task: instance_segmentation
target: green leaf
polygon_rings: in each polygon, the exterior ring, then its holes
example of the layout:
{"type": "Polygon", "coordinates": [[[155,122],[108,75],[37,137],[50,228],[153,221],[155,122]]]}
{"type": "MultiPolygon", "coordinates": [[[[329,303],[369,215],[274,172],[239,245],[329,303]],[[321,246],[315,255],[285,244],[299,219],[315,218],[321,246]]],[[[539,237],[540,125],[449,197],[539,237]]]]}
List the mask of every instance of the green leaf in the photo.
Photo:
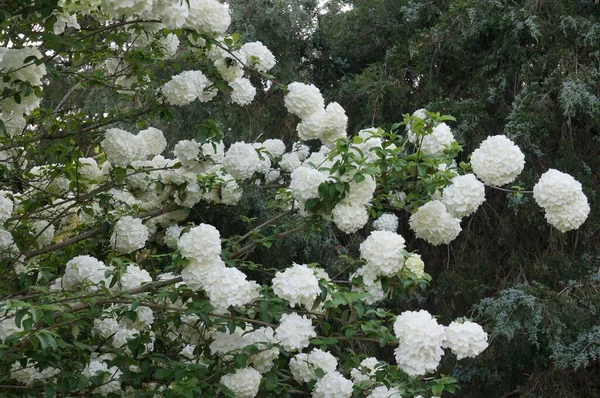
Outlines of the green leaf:
{"type": "Polygon", "coordinates": [[[171,369],[159,369],[154,373],[154,377],[160,380],[166,379],[170,377],[172,374],[173,373],[171,369]]]}
{"type": "Polygon", "coordinates": [[[437,396],[441,395],[444,390],[444,384],[436,384],[431,387],[432,393],[437,396]]]}

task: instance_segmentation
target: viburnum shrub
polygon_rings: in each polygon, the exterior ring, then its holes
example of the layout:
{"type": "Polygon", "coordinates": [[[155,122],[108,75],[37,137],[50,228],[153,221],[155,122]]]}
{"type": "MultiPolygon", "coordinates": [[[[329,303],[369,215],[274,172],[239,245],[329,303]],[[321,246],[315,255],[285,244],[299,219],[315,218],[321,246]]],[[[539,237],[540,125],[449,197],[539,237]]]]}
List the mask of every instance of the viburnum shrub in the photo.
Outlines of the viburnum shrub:
{"type": "MultiPolygon", "coordinates": [[[[318,87],[296,81],[284,86],[267,73],[277,64],[273,53],[260,42],[244,43],[239,35],[227,33],[230,21],[228,6],[215,0],[64,0],[17,3],[3,12],[1,32],[0,165],[3,188],[0,197],[1,298],[0,303],[0,390],[2,396],[224,396],[237,397],[311,395],[315,397],[432,397],[458,389],[455,379],[436,373],[442,356],[475,357],[487,348],[487,335],[479,324],[461,318],[445,326],[424,310],[395,313],[386,308],[386,299],[426,289],[431,278],[411,243],[398,233],[399,213],[410,212],[409,225],[417,237],[433,245],[448,244],[461,233],[461,222],[484,202],[486,187],[524,193],[520,187],[501,188],[515,180],[524,167],[524,154],[505,136],[488,137],[471,156],[471,164],[457,160],[462,149],[451,131],[452,117],[419,110],[387,130],[371,127],[348,136],[346,111],[336,102],[326,103],[318,87]],[[225,147],[213,125],[204,125],[203,139],[182,140],[167,150],[166,133],[146,123],[168,113],[169,108],[225,97],[242,106],[253,101],[257,91],[249,78],[253,74],[265,84],[260,90],[280,91],[286,110],[299,117],[297,143],[272,139],[254,143],[237,142],[225,147]],[[333,278],[326,264],[288,264],[280,271],[246,260],[258,245],[269,247],[275,240],[302,230],[309,234],[331,221],[343,233],[372,230],[360,245],[360,258],[349,259],[355,268],[333,278]],[[249,185],[263,189],[280,213],[252,230],[226,236],[213,225],[191,222],[190,214],[215,206],[236,206],[249,185]],[[64,103],[81,88],[107,89],[119,102],[106,112],[95,114],[64,103]],[[43,90],[66,79],[74,84],[57,103],[44,101],[43,90]],[[389,346],[396,360],[389,363],[372,355],[375,348],[389,346]]],[[[590,213],[581,185],[567,174],[550,169],[534,187],[533,194],[551,224],[562,232],[578,228],[590,213]]]]}

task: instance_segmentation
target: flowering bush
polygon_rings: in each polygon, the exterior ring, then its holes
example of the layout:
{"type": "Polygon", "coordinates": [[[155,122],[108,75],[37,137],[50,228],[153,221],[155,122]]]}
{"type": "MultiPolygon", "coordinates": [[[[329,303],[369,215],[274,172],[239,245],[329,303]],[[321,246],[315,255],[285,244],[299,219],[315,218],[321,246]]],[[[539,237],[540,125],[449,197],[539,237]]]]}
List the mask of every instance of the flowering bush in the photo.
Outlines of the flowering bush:
{"type": "MultiPolygon", "coordinates": [[[[29,18],[37,30],[9,37],[11,46],[0,51],[0,70],[4,76],[0,104],[3,191],[0,197],[0,248],[6,288],[0,301],[0,387],[14,397],[26,389],[29,395],[65,396],[77,393],[99,396],[224,396],[247,397],[311,393],[315,397],[431,396],[456,391],[456,380],[436,373],[446,347],[460,359],[478,355],[488,346],[484,328],[468,320],[443,327],[426,311],[394,313],[386,309],[386,299],[426,289],[430,278],[419,255],[411,252],[414,242],[398,233],[399,214],[410,212],[409,224],[416,237],[435,245],[448,244],[461,233],[460,223],[485,201],[485,183],[492,188],[512,182],[524,167],[523,153],[504,136],[489,137],[472,155],[472,165],[456,161],[461,151],[448,124],[454,118],[421,110],[388,129],[370,128],[348,138],[346,111],[337,102],[326,104],[318,87],[296,81],[285,86],[266,73],[277,64],[274,55],[260,42],[242,44],[239,35],[227,35],[230,18],[227,6],[215,0],[165,1],[135,0],[65,1],[40,11],[17,7],[10,23],[29,18]],[[227,146],[218,134],[177,141],[168,152],[168,134],[148,124],[168,114],[169,108],[226,96],[243,107],[253,101],[257,92],[249,77],[261,78],[265,87],[283,92],[283,104],[298,120],[298,140],[319,140],[320,148],[273,139],[255,143],[237,142],[227,146]],[[332,278],[325,264],[285,264],[282,271],[246,259],[257,246],[269,247],[278,239],[302,231],[309,234],[331,221],[344,234],[374,228],[360,245],[360,258],[350,259],[355,268],[332,278]],[[280,213],[247,232],[235,234],[198,221],[213,207],[235,206],[250,187],[264,190],[280,213]],[[78,107],[63,109],[62,104],[80,86],[106,86],[128,106],[100,114],[88,114],[78,107]],[[77,76],[73,87],[54,108],[40,107],[44,87],[62,74],[77,76]],[[178,65],[177,56],[191,58],[204,68],[173,73],[166,65],[178,65]],[[395,363],[372,357],[369,347],[394,347],[395,363]]],[[[563,232],[581,226],[590,211],[580,185],[570,177],[551,169],[534,188],[534,197],[546,211],[549,222],[563,232]],[[570,199],[552,197],[557,189],[570,199]]]]}

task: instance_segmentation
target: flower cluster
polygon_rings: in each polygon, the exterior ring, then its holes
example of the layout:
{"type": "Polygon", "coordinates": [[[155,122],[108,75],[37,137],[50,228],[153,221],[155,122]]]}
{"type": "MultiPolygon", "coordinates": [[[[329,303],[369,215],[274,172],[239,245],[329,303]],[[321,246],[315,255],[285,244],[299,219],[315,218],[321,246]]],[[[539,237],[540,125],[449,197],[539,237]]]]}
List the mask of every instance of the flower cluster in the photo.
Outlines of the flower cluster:
{"type": "Polygon", "coordinates": [[[417,312],[407,311],[398,316],[394,324],[394,332],[400,344],[395,350],[395,355],[399,368],[411,376],[424,375],[434,371],[438,366],[443,354],[443,347],[449,347],[456,353],[458,359],[475,356],[482,352],[487,346],[487,335],[478,324],[470,322],[460,323],[454,322],[446,328],[438,323],[427,311],[421,310],[417,312]]]}
{"type": "Polygon", "coordinates": [[[288,85],[288,92],[284,99],[284,103],[289,112],[294,114],[302,119],[297,128],[300,140],[320,139],[328,148],[334,148],[336,140],[345,138],[347,135],[346,131],[348,119],[343,108],[338,103],[334,102],[329,104],[325,107],[324,99],[318,88],[311,84],[307,85],[299,82],[295,82],[288,85]]]}
{"type": "Polygon", "coordinates": [[[293,264],[294,265],[282,272],[277,272],[272,282],[273,286],[273,290],[276,295],[288,301],[291,307],[298,305],[304,305],[306,309],[311,309],[316,298],[321,292],[319,286],[318,280],[313,270],[305,265],[293,264]]]}
{"type": "Polygon", "coordinates": [[[520,150],[512,141],[505,136],[501,135],[489,137],[481,143],[479,147],[471,155],[471,165],[478,178],[490,185],[501,186],[514,181],[524,168],[525,161],[523,153],[520,150]]]}
{"type": "Polygon", "coordinates": [[[533,195],[536,201],[545,211],[545,216],[548,222],[562,232],[579,228],[586,219],[590,211],[590,208],[586,197],[582,190],[582,185],[571,176],[554,169],[551,169],[544,173],[536,184],[533,189],[533,195]]]}
{"type": "Polygon", "coordinates": [[[454,217],[448,212],[444,203],[438,200],[433,200],[420,207],[410,218],[409,224],[411,228],[415,233],[417,237],[425,240],[433,245],[448,244],[457,237],[461,230],[460,219],[454,217]]]}

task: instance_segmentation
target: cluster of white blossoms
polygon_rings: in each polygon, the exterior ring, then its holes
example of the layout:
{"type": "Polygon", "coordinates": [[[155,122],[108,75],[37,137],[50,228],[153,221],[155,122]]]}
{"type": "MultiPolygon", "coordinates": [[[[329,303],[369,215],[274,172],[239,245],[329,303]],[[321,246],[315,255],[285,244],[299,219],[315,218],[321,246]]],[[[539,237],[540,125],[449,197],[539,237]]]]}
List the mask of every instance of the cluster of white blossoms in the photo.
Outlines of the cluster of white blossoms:
{"type": "MultiPolygon", "coordinates": [[[[425,135],[415,133],[411,124],[407,124],[406,128],[408,140],[421,150],[421,152],[426,155],[439,156],[443,154],[444,150],[450,147],[455,140],[452,132],[450,128],[447,124],[442,122],[434,126],[431,133],[425,135]]],[[[427,117],[424,109],[419,109],[412,114],[419,119],[425,120],[427,117]]]]}
{"type": "Polygon", "coordinates": [[[70,290],[79,287],[83,284],[91,284],[90,289],[94,291],[94,287],[104,281],[105,286],[109,287],[109,282],[107,278],[107,272],[112,272],[115,268],[111,266],[107,266],[102,262],[92,256],[82,255],[73,258],[67,262],[63,276],[54,283],[66,290],[70,290]]]}
{"type": "Polygon", "coordinates": [[[361,361],[358,367],[351,370],[350,374],[353,381],[357,383],[374,380],[378,372],[384,370],[385,365],[376,358],[374,357],[368,357],[361,361]]]}
{"type": "Polygon", "coordinates": [[[422,310],[418,312],[407,311],[398,316],[394,324],[394,332],[399,341],[399,345],[395,350],[395,355],[399,368],[411,376],[423,375],[433,371],[437,368],[443,354],[442,344],[445,338],[445,329],[426,311],[422,310]]]}
{"type": "Polygon", "coordinates": [[[524,168],[525,161],[524,156],[520,149],[509,139],[503,135],[498,135],[489,137],[481,143],[479,147],[471,154],[471,165],[476,176],[487,184],[495,186],[501,186],[514,181],[524,168]]]}
{"type": "Polygon", "coordinates": [[[93,392],[105,396],[112,393],[117,395],[121,390],[121,383],[119,380],[122,375],[122,371],[118,367],[114,366],[109,367],[106,361],[111,359],[109,355],[104,355],[91,360],[84,369],[81,374],[88,379],[95,376],[99,376],[103,375],[102,384],[94,389],[93,392]]]}
{"type": "Polygon", "coordinates": [[[284,271],[277,272],[272,282],[273,290],[276,295],[289,302],[289,306],[303,305],[310,310],[313,306],[315,300],[321,292],[317,278],[313,269],[303,264],[301,265],[293,263],[293,266],[288,268],[284,271]]]}
{"type": "Polygon", "coordinates": [[[251,367],[246,367],[248,368],[238,369],[233,373],[222,376],[220,382],[234,393],[236,398],[254,398],[258,393],[260,382],[262,377],[260,373],[251,367]]]}
{"type": "Polygon", "coordinates": [[[536,184],[533,189],[533,196],[536,201],[545,211],[545,216],[548,222],[562,232],[566,232],[580,227],[586,219],[590,211],[590,207],[587,198],[583,192],[581,184],[568,174],[559,171],[554,169],[551,169],[544,173],[536,184]]]}
{"type": "Polygon", "coordinates": [[[400,391],[397,388],[393,387],[389,388],[385,386],[381,386],[374,388],[371,392],[366,398],[402,398],[400,391]]]}
{"type": "MultiPolygon", "coordinates": [[[[144,160],[151,155],[150,150],[151,148],[146,144],[146,140],[143,134],[134,135],[124,130],[116,128],[106,129],[104,137],[100,144],[106,155],[108,160],[112,165],[120,167],[125,167],[134,161],[144,160]]],[[[164,148],[160,152],[151,154],[157,155],[161,153],[164,148]]],[[[152,149],[158,149],[155,144],[152,149]]],[[[156,137],[155,139],[151,141],[156,141],[156,137]]]]}
{"type": "Polygon", "coordinates": [[[338,365],[338,359],[328,352],[315,348],[309,353],[299,353],[290,359],[289,367],[293,377],[298,383],[306,383],[311,381],[317,379],[316,370],[320,368],[325,373],[335,372],[338,365]]]}
{"type": "Polygon", "coordinates": [[[312,392],[312,398],[349,398],[352,396],[353,388],[353,383],[338,372],[329,372],[317,381],[312,392]]]}
{"type": "Polygon", "coordinates": [[[249,79],[239,77],[231,82],[229,82],[229,86],[232,88],[231,99],[233,102],[243,106],[248,104],[252,102],[256,94],[256,89],[251,83],[249,79]]]}
{"type": "Polygon", "coordinates": [[[21,366],[20,362],[15,362],[12,366],[10,372],[10,378],[28,386],[32,385],[37,381],[43,381],[51,379],[61,372],[59,368],[47,367],[41,370],[38,370],[38,364],[32,360],[29,359],[25,367],[21,366]]]}
{"type": "Polygon", "coordinates": [[[252,67],[261,72],[267,72],[275,66],[276,60],[272,53],[265,45],[260,42],[251,42],[249,43],[245,43],[239,50],[240,55],[245,64],[252,67]]]}
{"type": "Polygon", "coordinates": [[[0,90],[14,90],[16,96],[9,96],[0,100],[0,119],[4,121],[12,121],[13,127],[6,130],[12,137],[22,131],[25,126],[25,121],[22,114],[28,115],[39,106],[41,98],[37,96],[33,92],[26,95],[22,92],[21,83],[28,84],[33,87],[41,87],[43,78],[47,71],[44,63],[36,64],[36,60],[43,60],[43,56],[37,48],[33,47],[26,47],[22,48],[0,48],[0,72],[3,76],[3,80],[0,83],[0,90]],[[27,59],[27,63],[23,62],[27,59]]]}
{"type": "Polygon", "coordinates": [[[457,237],[461,230],[460,219],[453,217],[448,211],[444,203],[438,200],[432,200],[419,207],[417,211],[411,215],[409,222],[411,228],[415,233],[417,237],[425,240],[433,245],[448,244],[457,237]]]}
{"type": "Polygon", "coordinates": [[[197,99],[203,102],[210,101],[216,94],[216,90],[209,87],[210,82],[207,77],[200,71],[195,71],[186,71],[174,76],[162,87],[161,92],[165,97],[168,104],[180,106],[186,105],[197,99]]]}
{"type": "Polygon", "coordinates": [[[366,262],[366,266],[371,268],[374,275],[379,276],[390,276],[401,271],[405,258],[407,254],[405,248],[405,241],[402,236],[394,232],[388,231],[373,231],[360,246],[360,252],[361,256],[366,262]]]}
{"type": "Polygon", "coordinates": [[[478,324],[468,321],[461,323],[454,321],[445,328],[446,335],[443,346],[451,349],[454,354],[456,355],[458,360],[469,357],[474,357],[485,350],[488,345],[487,339],[488,335],[483,331],[482,327],[478,324]]]}
{"type": "Polygon", "coordinates": [[[406,259],[404,263],[403,270],[402,269],[403,276],[410,276],[411,272],[417,279],[423,278],[424,274],[424,263],[421,258],[420,254],[411,253],[406,259]]]}
{"type": "Polygon", "coordinates": [[[237,142],[232,144],[226,153],[222,162],[226,170],[235,178],[239,180],[245,180],[253,176],[254,173],[258,171],[260,164],[260,158],[255,148],[250,144],[242,142],[237,142]]]}
{"type": "Polygon", "coordinates": [[[474,213],[477,209],[485,200],[485,186],[472,174],[457,176],[452,179],[450,185],[443,190],[441,202],[445,205],[448,212],[454,217],[459,219],[474,213]]]}
{"type": "Polygon", "coordinates": [[[134,218],[130,216],[126,216],[119,219],[114,226],[112,236],[111,234],[110,242],[115,251],[121,254],[128,254],[144,247],[149,237],[149,230],[147,226],[143,224],[142,220],[138,218],[134,218]]]}
{"type": "Polygon", "coordinates": [[[275,329],[275,338],[284,349],[291,352],[300,350],[309,346],[310,342],[310,339],[316,337],[315,327],[314,326],[311,319],[305,316],[301,316],[294,312],[290,314],[283,314],[281,318],[279,326],[275,329]]]}
{"type": "Polygon", "coordinates": [[[395,355],[399,368],[409,375],[414,376],[424,375],[434,371],[438,366],[443,354],[443,347],[448,347],[456,353],[458,358],[473,357],[481,353],[487,346],[487,335],[478,324],[467,322],[461,324],[454,322],[447,328],[441,325],[424,309],[417,312],[407,311],[398,316],[394,324],[394,332],[400,345],[395,349],[395,355]]]}
{"type": "Polygon", "coordinates": [[[7,337],[13,334],[22,332],[24,330],[22,324],[19,326],[17,326],[15,317],[16,313],[13,309],[8,311],[4,311],[0,312],[0,341],[5,341],[7,337]]]}
{"type": "Polygon", "coordinates": [[[391,213],[383,213],[378,219],[373,222],[373,229],[381,231],[389,231],[393,232],[397,231],[399,222],[398,218],[395,214],[391,213]]]}
{"type": "Polygon", "coordinates": [[[189,263],[182,273],[183,282],[194,290],[202,289],[206,292],[216,312],[225,313],[230,306],[242,306],[252,301],[258,297],[258,291],[260,287],[256,282],[247,280],[244,273],[235,268],[228,268],[220,258],[221,246],[218,230],[209,224],[202,224],[185,233],[179,238],[178,247],[183,257],[188,259],[189,263]]]}
{"type": "Polygon", "coordinates": [[[318,88],[311,84],[308,85],[303,83],[295,82],[288,85],[288,92],[284,98],[284,103],[289,112],[296,115],[302,119],[297,128],[300,139],[304,141],[314,139],[320,139],[323,144],[330,148],[335,147],[335,142],[339,139],[344,139],[347,135],[346,129],[348,119],[343,108],[338,103],[334,102],[329,104],[325,107],[324,99],[318,88]]]}

